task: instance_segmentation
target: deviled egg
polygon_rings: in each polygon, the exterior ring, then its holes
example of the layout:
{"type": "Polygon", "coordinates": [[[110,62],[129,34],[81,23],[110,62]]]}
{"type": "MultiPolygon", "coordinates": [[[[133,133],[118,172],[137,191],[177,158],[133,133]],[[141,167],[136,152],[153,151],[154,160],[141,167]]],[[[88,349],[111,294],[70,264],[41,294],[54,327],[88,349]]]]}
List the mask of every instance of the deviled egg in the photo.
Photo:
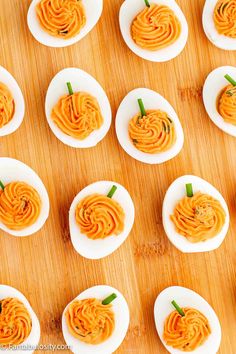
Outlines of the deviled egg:
{"type": "Polygon", "coordinates": [[[236,4],[234,0],[206,0],[203,11],[202,20],[204,30],[206,35],[211,42],[217,47],[221,49],[228,50],[236,50],[236,4]]]}
{"type": "Polygon", "coordinates": [[[0,66],[0,127],[0,137],[5,136],[12,133],[18,129],[22,122],[24,117],[25,109],[25,105],[23,96],[21,90],[13,76],[5,69],[0,66]]]}
{"type": "Polygon", "coordinates": [[[182,127],[179,119],[174,109],[166,99],[156,92],[152,90],[144,88],[138,88],[129,92],[122,101],[117,111],[115,124],[117,137],[124,150],[132,157],[142,162],[150,164],[159,164],[168,161],[177,155],[182,148],[184,141],[184,136],[182,127]],[[142,113],[143,108],[144,112],[142,113]]]}
{"type": "Polygon", "coordinates": [[[217,249],[223,241],[228,231],[229,225],[229,213],[227,205],[223,197],[216,188],[206,181],[199,177],[191,175],[185,175],[178,178],[171,184],[166,193],[163,203],[162,216],[164,228],[167,236],[171,242],[176,248],[185,253],[205,252],[217,249]]]}
{"type": "Polygon", "coordinates": [[[23,163],[15,159],[1,157],[0,162],[0,229],[14,236],[29,236],[38,231],[42,228],[48,217],[49,213],[49,200],[46,188],[37,174],[29,167],[23,163]]]}
{"type": "Polygon", "coordinates": [[[188,36],[188,25],[184,15],[177,3],[173,0],[125,0],[121,6],[119,16],[120,29],[123,37],[128,47],[137,55],[147,60],[155,62],[164,62],[172,59],[179,55],[184,48],[186,44],[188,36]]]}
{"type": "Polygon", "coordinates": [[[203,100],[205,108],[210,118],[220,129],[229,134],[236,137],[236,113],[235,104],[234,100],[236,96],[236,87],[234,88],[236,84],[236,67],[230,66],[222,66],[212,71],[208,76],[205,81],[203,88],[203,100]],[[228,80],[228,79],[232,81],[232,85],[228,80]]]}
{"type": "Polygon", "coordinates": [[[99,285],[87,289],[80,294],[70,303],[66,307],[62,316],[62,329],[64,338],[71,351],[76,354],[80,352],[84,354],[111,354],[116,351],[121,344],[125,337],[129,326],[129,309],[126,301],[122,294],[115,288],[105,285],[99,285]],[[100,318],[105,318],[98,324],[96,323],[98,318],[97,313],[99,313],[100,318]],[[88,312],[88,319],[84,326],[83,324],[84,318],[85,320],[88,312]],[[83,310],[83,318],[78,318],[83,310]],[[81,329],[77,324],[75,327],[76,322],[81,324],[81,329]],[[93,329],[95,333],[90,333],[91,329],[93,329]],[[87,323],[89,330],[85,327],[87,323]],[[76,312],[76,316],[72,315],[76,312]],[[93,311],[95,314],[93,317],[93,311]]]}
{"type": "Polygon", "coordinates": [[[127,190],[121,185],[117,183],[109,181],[100,181],[89,185],[79,192],[72,202],[69,213],[69,220],[71,240],[76,251],[83,257],[91,259],[99,259],[109,255],[122,245],[128,236],[133,226],[135,212],[133,202],[127,190]]]}
{"type": "Polygon", "coordinates": [[[27,348],[27,353],[32,354],[39,343],[40,337],[40,326],[39,321],[36,315],[31,306],[26,298],[21,292],[14,288],[6,285],[0,285],[0,301],[1,307],[0,320],[1,332],[5,330],[3,339],[0,336],[1,344],[5,343],[5,348],[0,350],[7,354],[11,354],[13,352],[16,354],[25,354],[25,348],[27,348]],[[14,332],[11,330],[14,324],[14,332]],[[10,346],[8,350],[8,346],[10,346]]]}
{"type": "Polygon", "coordinates": [[[80,1],[72,0],[59,1],[55,0],[33,0],[30,5],[27,17],[27,21],[30,31],[36,40],[42,44],[51,47],[64,47],[69,46],[79,41],[87,35],[96,25],[102,13],[103,7],[103,0],[96,0],[96,3],[92,0],[84,0],[80,1]]]}
{"type": "Polygon", "coordinates": [[[52,80],[47,90],[45,105],[45,110],[48,123],[55,136],[65,144],[77,148],[88,148],[97,145],[105,136],[110,128],[112,115],[109,101],[105,92],[98,82],[94,78],[84,71],[77,68],[66,68],[58,73],[52,80]]]}
{"type": "MultiPolygon", "coordinates": [[[[205,299],[204,299],[197,293],[190,289],[178,286],[173,286],[165,289],[159,294],[155,302],[154,309],[154,317],[157,331],[161,341],[169,353],[174,354],[182,354],[185,350],[176,349],[169,345],[167,345],[166,336],[166,331],[172,331],[172,341],[176,340],[177,346],[186,344],[187,346],[186,351],[196,354],[205,354],[207,353],[216,354],[219,349],[221,341],[221,328],[219,320],[215,312],[205,299]],[[177,321],[181,321],[181,316],[184,318],[188,314],[195,317],[188,323],[193,323],[189,328],[192,332],[181,339],[181,334],[177,332],[177,321]],[[176,311],[175,318],[171,319],[175,321],[175,325],[165,329],[165,324],[175,309],[182,315],[179,317],[176,311]],[[198,341],[199,345],[194,350],[190,350],[190,346],[195,347],[198,341]],[[196,321],[197,314],[201,318],[196,321]],[[194,331],[191,330],[194,325],[194,331]]],[[[186,324],[183,331],[188,331],[188,326],[186,324]]]]}

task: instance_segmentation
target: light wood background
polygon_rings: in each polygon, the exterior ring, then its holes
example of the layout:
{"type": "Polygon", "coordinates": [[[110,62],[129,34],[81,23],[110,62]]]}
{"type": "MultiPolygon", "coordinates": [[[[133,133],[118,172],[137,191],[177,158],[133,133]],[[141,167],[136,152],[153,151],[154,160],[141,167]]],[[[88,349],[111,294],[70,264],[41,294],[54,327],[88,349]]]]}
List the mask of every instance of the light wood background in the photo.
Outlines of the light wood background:
{"type": "Polygon", "coordinates": [[[156,333],[153,316],[154,301],[160,291],[171,285],[179,285],[191,288],[204,297],[215,309],[221,322],[223,333],[220,354],[236,354],[236,349],[235,252],[236,209],[235,205],[236,167],[236,139],[220,131],[209,119],[204,109],[201,93],[205,78],[212,69],[222,65],[235,65],[236,54],[217,49],[205,37],[201,22],[204,0],[177,0],[186,15],[189,26],[189,38],[185,50],[174,60],[161,64],[144,61],[133,54],[126,46],[119,31],[118,14],[122,0],[104,0],[104,11],[98,24],[86,38],[71,47],[63,49],[50,49],[36,42],[29,32],[26,21],[27,11],[31,0],[1,0],[0,29],[0,63],[14,75],[21,87],[26,101],[26,112],[23,124],[14,134],[0,139],[0,155],[16,158],[31,166],[43,180],[49,193],[51,208],[49,220],[40,232],[28,238],[15,238],[0,231],[0,283],[16,287],[26,295],[38,315],[41,325],[41,343],[64,344],[61,328],[61,315],[65,305],[84,289],[97,284],[108,284],[117,288],[126,296],[131,312],[131,321],[129,331],[117,354],[158,354],[166,353],[156,333]],[[218,188],[227,201],[231,216],[231,228],[223,244],[218,250],[203,254],[182,254],[171,245],[164,233],[161,218],[162,201],[167,188],[174,179],[186,173],[196,174],[209,181],[218,188]],[[53,76],[60,70],[70,66],[78,67],[93,75],[103,86],[110,100],[113,114],[113,122],[109,133],[97,147],[86,150],[78,150],[64,146],[52,133],[47,123],[44,112],[44,101],[47,88],[53,76]],[[91,261],[84,259],[77,254],[71,244],[68,228],[68,211],[70,204],[77,192],[90,183],[104,179],[114,180],[122,184],[129,190],[136,206],[136,217],[133,229],[127,241],[113,254],[103,260],[91,261]],[[182,152],[174,159],[164,164],[153,166],[139,163],[126,154],[117,141],[114,126],[114,118],[120,102],[128,92],[137,87],[146,87],[156,90],[170,101],[180,117],[185,133],[185,143],[182,152]]]}

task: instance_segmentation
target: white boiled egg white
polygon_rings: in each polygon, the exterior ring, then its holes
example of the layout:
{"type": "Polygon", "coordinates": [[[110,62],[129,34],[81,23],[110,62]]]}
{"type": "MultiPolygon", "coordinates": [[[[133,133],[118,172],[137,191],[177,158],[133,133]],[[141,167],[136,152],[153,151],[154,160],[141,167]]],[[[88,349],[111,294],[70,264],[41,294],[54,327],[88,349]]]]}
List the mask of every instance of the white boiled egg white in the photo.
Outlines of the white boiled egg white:
{"type": "Polygon", "coordinates": [[[32,328],[29,336],[28,337],[23,343],[19,345],[19,349],[15,349],[13,350],[9,349],[5,349],[3,350],[5,354],[25,354],[26,352],[30,354],[34,353],[36,347],[39,343],[40,337],[40,326],[39,321],[37,317],[30,304],[24,295],[18,290],[12,287],[5,285],[0,285],[0,301],[4,299],[9,297],[12,298],[16,298],[23,303],[26,308],[28,311],[32,320],[32,328]],[[28,348],[29,349],[24,349],[24,348],[28,348]]]}
{"type": "Polygon", "coordinates": [[[47,120],[50,127],[55,136],[65,144],[75,148],[89,148],[97,145],[105,136],[109,130],[112,118],[111,109],[109,101],[105,92],[98,82],[90,75],[81,69],[75,68],[66,68],[59,72],[52,80],[48,88],[47,95],[46,93],[45,109],[47,120]],[[74,92],[86,92],[96,98],[100,107],[104,121],[102,125],[98,130],[94,130],[88,137],[83,140],[79,140],[64,133],[53,121],[51,117],[51,113],[53,108],[61,97],[66,94],[68,94],[67,82],[71,83],[74,92]]]}
{"type": "Polygon", "coordinates": [[[220,246],[224,239],[228,231],[229,225],[229,211],[226,203],[223,197],[216,188],[202,178],[192,175],[185,175],[178,178],[172,183],[168,189],[164,198],[162,211],[162,215],[163,225],[167,236],[171,242],[176,248],[185,253],[189,253],[204,252],[214,250],[220,246]],[[219,201],[224,210],[226,214],[225,224],[219,234],[212,238],[208,240],[200,242],[194,243],[190,242],[185,237],[181,235],[176,231],[175,226],[170,217],[174,212],[175,207],[181,199],[182,200],[186,195],[186,184],[191,183],[193,188],[193,193],[199,192],[208,194],[214,198],[219,201]]]}
{"type": "Polygon", "coordinates": [[[205,3],[203,11],[202,20],[204,30],[206,35],[211,42],[217,47],[221,49],[228,50],[236,50],[236,38],[234,38],[228,37],[219,33],[218,32],[215,26],[214,19],[214,10],[218,0],[206,0],[205,3]]]}
{"type": "Polygon", "coordinates": [[[24,117],[25,109],[25,105],[23,95],[19,86],[13,76],[4,68],[0,66],[0,82],[6,85],[7,87],[10,91],[14,100],[15,108],[14,114],[11,120],[5,125],[1,128],[0,129],[0,137],[8,135],[14,132],[18,129],[22,122],[24,117]]]}
{"type": "Polygon", "coordinates": [[[223,118],[219,113],[217,109],[217,101],[218,97],[221,92],[229,83],[224,77],[227,73],[236,81],[236,67],[230,66],[222,66],[212,71],[207,77],[203,87],[203,101],[207,112],[210,118],[220,129],[229,134],[236,137],[236,126],[232,124],[226,122],[223,118]]]}
{"type": "Polygon", "coordinates": [[[37,174],[30,167],[23,163],[15,159],[4,157],[0,157],[0,179],[5,186],[9,183],[18,181],[27,183],[35,189],[39,194],[41,201],[41,210],[38,218],[34,224],[21,230],[12,230],[7,227],[0,221],[0,229],[1,229],[11,235],[20,237],[24,236],[28,236],[33,234],[40,230],[43,226],[47,219],[49,214],[49,199],[47,191],[43,183],[37,174]]]}
{"type": "Polygon", "coordinates": [[[71,240],[76,251],[82,256],[89,259],[99,259],[108,256],[121,246],[121,245],[126,239],[131,231],[134,221],[135,211],[133,202],[127,190],[121,185],[115,182],[107,181],[99,181],[89,185],[79,192],[72,202],[69,213],[69,220],[71,240]],[[118,188],[112,198],[112,199],[119,203],[123,209],[125,214],[124,230],[119,235],[109,236],[103,239],[94,240],[89,238],[84,234],[81,233],[79,226],[76,222],[75,215],[75,211],[78,204],[83,198],[92,194],[98,193],[103,195],[107,195],[114,184],[118,188]]]}
{"type": "Polygon", "coordinates": [[[73,37],[68,39],[58,38],[53,36],[46,32],[40,24],[36,14],[36,5],[42,0],[33,0],[29,8],[27,17],[27,21],[29,29],[35,39],[42,44],[51,47],[65,47],[74,44],[79,41],[83,38],[94,28],[101,16],[103,8],[103,0],[82,0],[85,9],[86,17],[86,24],[77,35],[73,37]]]}
{"type": "Polygon", "coordinates": [[[167,161],[175,157],[182,149],[184,141],[184,136],[182,127],[179,119],[174,109],[166,99],[158,93],[152,90],[145,88],[138,88],[129,92],[122,101],[117,111],[115,124],[117,137],[121,146],[130,156],[142,162],[150,164],[159,164],[167,161]],[[140,97],[143,101],[146,110],[153,109],[158,109],[167,113],[169,117],[174,123],[176,134],[176,140],[173,146],[169,150],[159,153],[149,154],[141,151],[136,148],[129,137],[128,128],[130,120],[140,111],[139,106],[137,101],[140,97]]]}
{"type": "Polygon", "coordinates": [[[155,302],[154,309],[154,315],[156,327],[159,336],[162,343],[170,354],[181,354],[184,352],[167,345],[163,339],[164,325],[166,319],[175,309],[171,303],[174,299],[181,308],[186,307],[190,307],[198,310],[208,319],[212,332],[204,343],[191,353],[198,354],[216,354],[219,349],[221,341],[221,328],[219,320],[216,314],[212,308],[205,299],[204,299],[198,294],[192,290],[183,287],[177,286],[173,286],[165,289],[159,294],[155,302]]]}
{"type": "Polygon", "coordinates": [[[134,19],[146,6],[144,0],[125,0],[121,6],[119,16],[120,29],[123,37],[127,45],[135,54],[144,59],[154,62],[165,62],[170,60],[174,58],[180,54],[184,48],[186,44],[188,36],[188,25],[185,17],[182,11],[175,0],[150,0],[149,3],[152,4],[164,5],[172,9],[179,20],[181,24],[181,33],[178,39],[172,44],[164,48],[154,51],[147,50],[140,47],[135,43],[131,35],[131,26],[134,19]]]}
{"type": "Polygon", "coordinates": [[[116,289],[112,287],[105,285],[100,285],[89,288],[76,297],[72,302],[76,300],[81,300],[91,298],[95,298],[101,300],[103,300],[113,293],[117,294],[117,298],[112,302],[112,309],[115,315],[115,328],[110,338],[109,338],[104,342],[100,344],[96,345],[92,345],[82,342],[78,339],[72,336],[69,331],[67,325],[65,315],[68,307],[71,303],[68,304],[65,309],[62,316],[62,329],[64,338],[71,351],[75,354],[79,353],[88,354],[111,354],[116,351],[123,341],[126,335],[129,325],[130,318],[128,305],[123,295],[116,289]]]}

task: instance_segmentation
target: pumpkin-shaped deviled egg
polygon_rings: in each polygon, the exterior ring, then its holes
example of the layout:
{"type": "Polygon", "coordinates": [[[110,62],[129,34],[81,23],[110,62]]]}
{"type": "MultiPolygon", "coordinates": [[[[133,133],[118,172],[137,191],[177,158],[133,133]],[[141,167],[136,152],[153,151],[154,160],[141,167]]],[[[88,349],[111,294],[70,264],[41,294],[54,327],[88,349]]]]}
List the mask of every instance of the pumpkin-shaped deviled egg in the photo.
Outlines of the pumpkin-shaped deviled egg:
{"type": "Polygon", "coordinates": [[[180,286],[172,286],[163,290],[158,296],[155,302],[154,311],[154,315],[156,327],[159,336],[162,343],[170,354],[180,354],[184,352],[191,352],[195,354],[205,354],[207,353],[216,354],[219,349],[221,341],[221,326],[216,314],[207,301],[194,291],[180,286]]]}
{"type": "Polygon", "coordinates": [[[181,151],[184,141],[184,136],[182,127],[179,119],[173,108],[167,100],[155,91],[144,88],[138,88],[128,93],[119,106],[116,116],[116,133],[119,141],[124,150],[132,157],[142,162],[150,164],[158,164],[163,163],[173,158],[181,151]]]}
{"type": "Polygon", "coordinates": [[[72,352],[76,354],[80,352],[84,354],[111,354],[116,351],[124,339],[129,326],[129,309],[126,301],[122,294],[117,289],[104,285],[99,285],[90,288],[84,291],[80,294],[71,302],[66,307],[62,316],[62,329],[64,338],[66,342],[70,347],[72,352]]]}
{"type": "Polygon", "coordinates": [[[0,285],[0,341],[1,351],[7,354],[11,354],[13,352],[16,354],[23,354],[26,347],[29,354],[34,353],[39,342],[40,338],[40,326],[39,321],[31,306],[25,296],[21,292],[14,288],[6,285],[0,285]]]}
{"type": "Polygon", "coordinates": [[[179,55],[184,48],[186,44],[188,36],[188,25],[184,15],[177,3],[173,0],[125,0],[121,6],[119,15],[120,29],[123,37],[128,47],[137,55],[147,60],[155,62],[164,62],[172,59],[179,55]]]}
{"type": "Polygon", "coordinates": [[[210,118],[216,126],[225,132],[231,135],[236,137],[236,67],[228,66],[222,66],[212,71],[208,76],[205,81],[203,89],[203,100],[205,108],[210,118]]]}
{"type": "Polygon", "coordinates": [[[75,68],[68,68],[61,71],[54,77],[49,86],[46,97],[45,106],[45,110],[48,123],[55,136],[65,144],[77,148],[87,148],[95,146],[106,136],[111,124],[111,109],[110,104],[105,92],[96,80],[91,76],[82,70],[75,68]]]}
{"type": "Polygon", "coordinates": [[[217,47],[221,49],[228,50],[236,50],[236,0],[206,0],[205,3],[202,17],[203,27],[206,35],[211,42],[217,47]]]}
{"type": "Polygon", "coordinates": [[[48,217],[49,213],[49,199],[46,189],[38,175],[29,167],[23,163],[17,160],[9,158],[0,158],[0,229],[14,236],[29,236],[38,231],[42,228],[48,217]]]}
{"type": "Polygon", "coordinates": [[[108,181],[99,181],[85,187],[74,199],[70,207],[69,216],[70,232],[72,243],[76,251],[84,257],[91,259],[99,259],[109,255],[122,245],[128,236],[132,228],[134,221],[134,204],[127,190],[120,184],[108,181]]]}
{"type": "Polygon", "coordinates": [[[95,2],[91,0],[32,0],[31,4],[28,11],[27,20],[30,31],[36,40],[42,44],[51,47],[65,47],[76,43],[86,36],[94,27],[98,21],[102,13],[103,5],[103,0],[98,0],[95,2]]]}
{"type": "Polygon", "coordinates": [[[167,191],[163,203],[163,208],[162,212],[163,224],[166,234],[174,246],[181,251],[185,253],[205,252],[217,249],[223,241],[228,231],[229,225],[229,213],[227,205],[223,197],[216,188],[206,181],[199,177],[191,175],[186,175],[176,179],[170,186],[167,191]]]}

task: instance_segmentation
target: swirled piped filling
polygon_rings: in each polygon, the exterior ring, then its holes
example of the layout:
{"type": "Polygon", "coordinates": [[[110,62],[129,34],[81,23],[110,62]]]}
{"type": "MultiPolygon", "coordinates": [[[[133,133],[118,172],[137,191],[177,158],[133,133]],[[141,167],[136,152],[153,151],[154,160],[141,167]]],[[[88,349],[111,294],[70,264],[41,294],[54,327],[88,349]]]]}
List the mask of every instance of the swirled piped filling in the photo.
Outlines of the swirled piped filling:
{"type": "Polygon", "coordinates": [[[77,300],[73,301],[69,306],[65,315],[68,329],[71,335],[83,342],[94,345],[99,344],[107,340],[112,334],[114,330],[115,326],[115,316],[111,304],[107,305],[103,305],[101,301],[94,298],[89,298],[91,299],[77,300]]]}
{"type": "Polygon", "coordinates": [[[124,222],[125,214],[123,209],[118,202],[104,195],[98,194],[92,194],[82,199],[79,203],[76,208],[75,215],[76,222],[80,228],[80,231],[88,237],[92,239],[103,239],[109,236],[115,235],[119,235],[124,229],[124,222]]]}
{"type": "Polygon", "coordinates": [[[167,345],[179,350],[187,352],[193,351],[205,342],[211,333],[210,325],[208,320],[201,312],[196,309],[192,308],[183,308],[184,314],[186,315],[182,316],[176,311],[174,311],[166,318],[164,326],[163,338],[167,345]]]}
{"type": "Polygon", "coordinates": [[[39,195],[37,191],[31,186],[24,182],[12,182],[5,186],[4,190],[0,190],[0,221],[11,230],[21,230],[35,223],[39,216],[41,209],[41,200],[39,195]]]}
{"type": "Polygon", "coordinates": [[[181,25],[179,20],[176,16],[174,12],[167,6],[163,5],[151,4],[150,7],[145,7],[134,19],[131,26],[131,35],[135,43],[142,48],[147,50],[154,51],[164,48],[172,44],[179,38],[181,31],[181,25]]]}
{"type": "Polygon", "coordinates": [[[214,11],[213,17],[215,26],[219,34],[225,35],[225,36],[233,38],[236,38],[236,0],[219,0],[216,4],[214,11]]]}
{"type": "Polygon", "coordinates": [[[129,123],[128,131],[131,140],[135,147],[139,150],[148,153],[152,154],[162,152],[167,150],[172,147],[176,140],[176,134],[174,125],[172,121],[164,111],[158,110],[146,110],[146,116],[141,117],[139,113],[133,117],[129,123]]]}
{"type": "Polygon", "coordinates": [[[71,38],[75,36],[79,33],[86,23],[86,19],[85,10],[81,0],[41,0],[36,7],[36,11],[37,17],[42,28],[48,33],[53,36],[65,39],[71,38]]]}
{"type": "Polygon", "coordinates": [[[0,301],[0,347],[6,347],[15,345],[19,345],[27,339],[30,334],[32,327],[32,320],[30,315],[24,304],[16,298],[6,298],[0,301]]]}
{"type": "Polygon", "coordinates": [[[209,195],[199,192],[190,197],[185,196],[182,200],[181,199],[175,207],[173,215],[171,215],[171,219],[175,226],[177,232],[188,239],[189,241],[194,243],[207,240],[212,238],[216,236],[222,229],[224,225],[226,216],[225,212],[220,202],[209,195]]]}
{"type": "Polygon", "coordinates": [[[236,87],[232,85],[227,85],[222,91],[219,96],[217,102],[217,109],[219,113],[225,121],[226,122],[231,124],[236,125],[236,87]]]}
{"type": "Polygon", "coordinates": [[[78,92],[70,95],[66,95],[62,96],[52,110],[51,117],[60,130],[66,134],[79,140],[82,140],[88,137],[93,131],[98,129],[102,126],[103,122],[103,117],[99,105],[97,101],[94,97],[87,93],[83,92],[78,92]]]}
{"type": "Polygon", "coordinates": [[[10,122],[13,117],[15,109],[15,106],[13,97],[10,91],[6,85],[2,83],[0,83],[0,128],[1,128],[10,122]]]}

